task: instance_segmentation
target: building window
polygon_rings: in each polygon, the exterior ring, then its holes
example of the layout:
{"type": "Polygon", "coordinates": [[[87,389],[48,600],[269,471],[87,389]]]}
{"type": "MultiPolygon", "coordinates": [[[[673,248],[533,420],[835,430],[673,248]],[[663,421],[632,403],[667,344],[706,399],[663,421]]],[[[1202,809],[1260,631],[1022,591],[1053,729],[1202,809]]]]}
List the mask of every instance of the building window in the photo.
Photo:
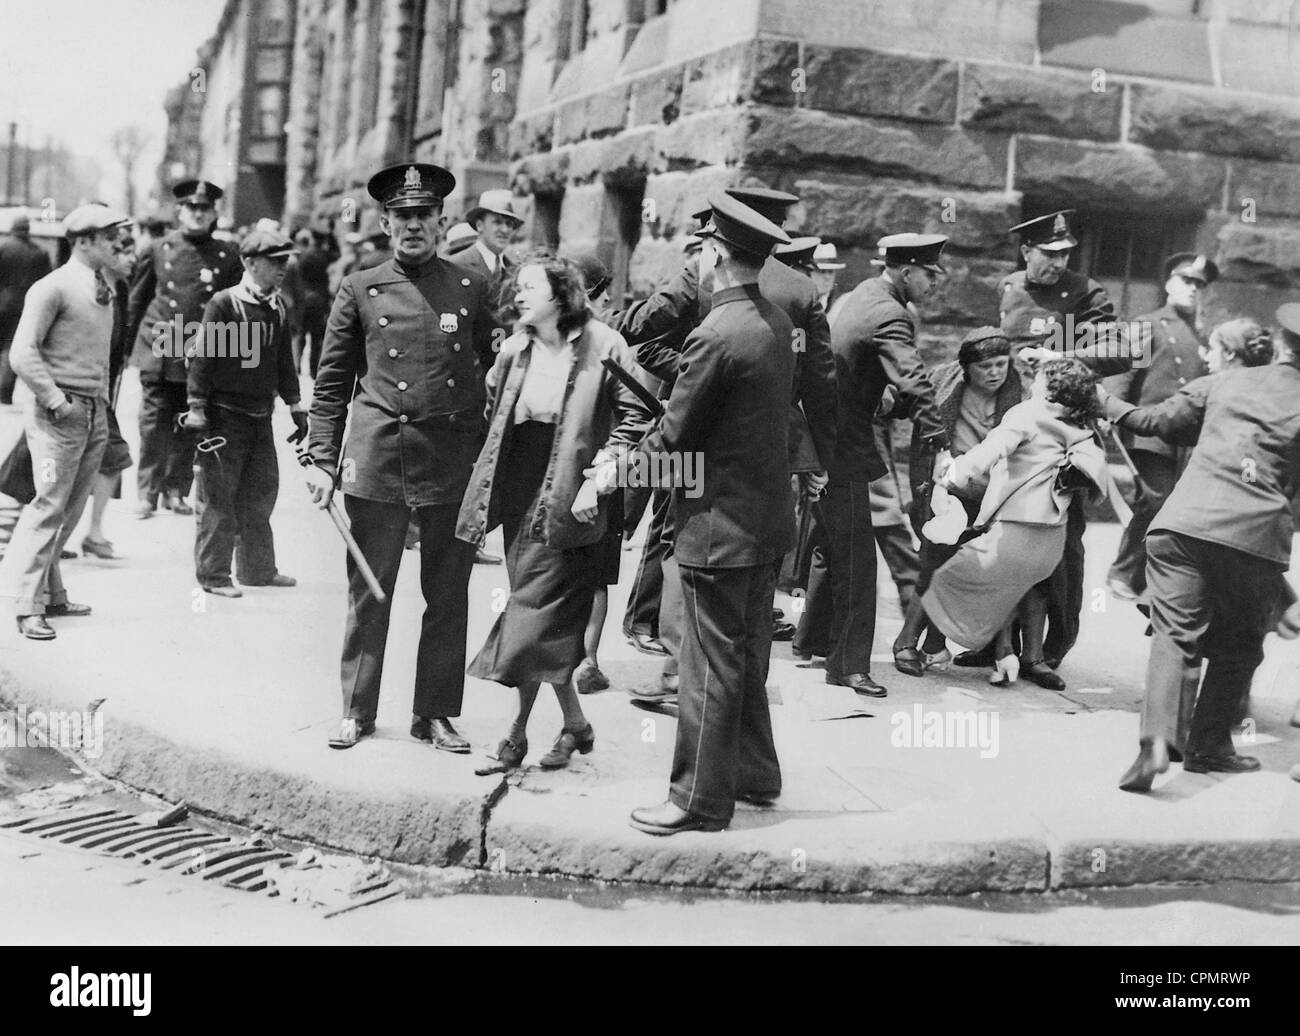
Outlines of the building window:
{"type": "Polygon", "coordinates": [[[378,118],[379,96],[379,84],[381,69],[381,57],[383,0],[368,0],[364,23],[358,26],[359,34],[363,36],[366,57],[363,69],[358,112],[359,119],[358,136],[363,135],[374,126],[378,118]]]}
{"type": "Polygon", "coordinates": [[[536,247],[554,251],[558,250],[560,242],[560,220],[563,194],[538,194],[534,196],[533,219],[531,241],[536,247]]]}
{"type": "Polygon", "coordinates": [[[1131,213],[1078,213],[1073,221],[1080,244],[1071,261],[1071,267],[1087,274],[1105,286],[1121,318],[1130,319],[1158,308],[1163,298],[1164,264],[1171,254],[1190,248],[1194,241],[1198,217],[1159,216],[1131,213]]]}
{"type": "Polygon", "coordinates": [[[584,49],[586,39],[589,11],[588,0],[561,0],[561,10],[557,30],[557,69],[584,49]]]}
{"type": "Polygon", "coordinates": [[[275,138],[282,135],[284,124],[284,91],[279,85],[264,85],[257,88],[256,136],[266,138],[275,138]]]}
{"type": "Polygon", "coordinates": [[[291,0],[263,0],[258,43],[263,45],[293,43],[292,23],[293,15],[291,0]]]}

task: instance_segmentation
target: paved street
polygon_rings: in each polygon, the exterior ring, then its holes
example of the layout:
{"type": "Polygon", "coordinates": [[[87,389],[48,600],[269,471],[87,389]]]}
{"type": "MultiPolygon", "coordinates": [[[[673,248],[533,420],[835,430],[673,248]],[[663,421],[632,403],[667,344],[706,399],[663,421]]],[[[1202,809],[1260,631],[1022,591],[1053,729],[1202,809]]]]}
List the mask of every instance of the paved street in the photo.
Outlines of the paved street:
{"type": "MultiPolygon", "coordinates": [[[[461,727],[476,747],[473,757],[451,757],[406,737],[420,600],[414,565],[406,564],[399,580],[377,737],[344,754],[325,747],[338,715],[337,654],[344,613],[342,547],[327,519],[310,507],[288,445],[282,445],[282,493],[275,520],[280,569],[300,579],[294,590],[254,589],[237,602],[205,597],[193,583],[193,521],[162,515],[144,523],[132,518],[133,487],[110,509],[107,532],[127,561],[76,560],[66,566],[73,597],[96,606],[92,618],[60,621],[57,642],[22,643],[2,625],[7,698],[71,709],[104,697],[105,742],[94,765],[112,776],[247,824],[337,849],[411,863],[480,866],[503,873],[556,873],[624,881],[746,889],[951,893],[1079,888],[1167,881],[1296,880],[1300,840],[1300,788],[1285,775],[1300,754],[1300,732],[1286,725],[1299,691],[1297,647],[1271,640],[1239,748],[1259,754],[1266,771],[1237,777],[1189,775],[1175,765],[1150,797],[1126,795],[1114,786],[1133,753],[1145,642],[1137,613],[1094,590],[1081,644],[1061,670],[1069,689],[1057,695],[1027,684],[993,690],[976,671],[914,681],[893,671],[886,648],[898,626],[897,604],[887,599],[878,631],[876,675],[891,689],[887,700],[866,702],[822,682],[822,672],[795,664],[784,644],[774,648],[770,687],[786,790],[776,810],[742,809],[728,833],[656,840],[627,828],[628,810],[664,797],[675,721],[630,709],[624,690],[656,679],[656,662],[625,645],[617,628],[636,555],[629,550],[600,657],[615,687],[583,701],[597,732],[597,749],[565,771],[526,770],[507,779],[472,775],[506,728],[512,692],[470,679],[461,727]],[[908,733],[919,711],[922,733],[929,715],[972,718],[934,743],[908,733]]],[[[482,642],[506,589],[504,568],[475,567],[469,640],[472,653],[482,642]]],[[[1115,526],[1095,526],[1088,533],[1089,560],[1096,587],[1117,541],[1115,526]]],[[[530,730],[534,763],[559,726],[558,708],[543,695],[530,730]]],[[[127,437],[134,439],[136,382],[129,374],[120,411],[127,437]]],[[[16,434],[16,414],[7,412],[0,447],[16,434]]],[[[287,414],[277,415],[279,434],[289,434],[287,414]]]]}

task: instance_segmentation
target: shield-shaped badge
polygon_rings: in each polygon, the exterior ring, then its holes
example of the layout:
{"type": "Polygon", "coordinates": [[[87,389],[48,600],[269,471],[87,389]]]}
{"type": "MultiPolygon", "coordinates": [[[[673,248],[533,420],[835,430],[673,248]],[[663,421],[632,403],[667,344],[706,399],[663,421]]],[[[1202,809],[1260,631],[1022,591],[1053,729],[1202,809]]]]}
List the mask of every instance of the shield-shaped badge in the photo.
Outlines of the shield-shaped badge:
{"type": "Polygon", "coordinates": [[[452,313],[442,313],[440,316],[440,330],[444,333],[455,333],[458,329],[458,318],[456,314],[452,313]]]}

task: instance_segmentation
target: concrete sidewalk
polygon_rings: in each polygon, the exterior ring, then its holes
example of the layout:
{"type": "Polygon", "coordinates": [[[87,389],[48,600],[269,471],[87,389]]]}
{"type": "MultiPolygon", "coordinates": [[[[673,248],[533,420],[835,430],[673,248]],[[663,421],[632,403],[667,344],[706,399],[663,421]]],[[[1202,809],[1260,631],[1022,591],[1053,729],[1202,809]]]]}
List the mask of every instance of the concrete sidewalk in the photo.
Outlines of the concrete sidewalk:
{"type": "MultiPolygon", "coordinates": [[[[408,555],[397,586],[377,735],[344,753],[326,747],[339,718],[338,658],[346,605],[342,546],[327,518],[310,506],[289,446],[282,446],[281,499],[274,518],[279,568],[300,580],[294,589],[253,588],[235,602],[204,595],[193,579],[193,521],[164,514],[144,522],[134,519],[133,469],[121,500],[110,507],[106,532],[126,561],[80,559],[64,565],[72,598],[95,606],[91,618],[54,620],[60,636],[52,644],[20,641],[9,618],[0,621],[0,696],[12,704],[76,710],[104,697],[103,754],[87,762],[108,776],[229,819],[329,847],[399,861],[722,888],[848,892],[964,893],[1184,881],[1300,881],[1300,788],[1286,774],[1300,756],[1300,731],[1287,725],[1300,690],[1300,645],[1270,640],[1239,749],[1260,756],[1265,772],[1238,776],[1184,774],[1176,763],[1146,797],[1119,792],[1115,784],[1136,751],[1137,717],[1147,650],[1140,615],[1102,589],[1119,528],[1095,524],[1088,532],[1089,585],[1082,640],[1060,671],[1069,688],[1059,695],[1023,682],[1010,689],[991,688],[978,670],[912,679],[893,670],[888,649],[900,623],[891,585],[884,590],[873,673],[891,692],[879,701],[823,684],[823,672],[794,663],[787,644],[774,645],[769,694],[786,789],[776,809],[741,808],[728,832],[653,838],[628,827],[629,810],[665,799],[676,721],[631,709],[625,690],[656,681],[659,662],[626,646],[618,628],[638,553],[625,551],[622,585],[614,589],[601,661],[614,689],[582,700],[596,732],[596,750],[556,773],[534,767],[560,728],[559,710],[545,688],[531,723],[529,767],[506,778],[473,775],[508,727],[514,691],[469,678],[460,728],[476,747],[473,756],[448,756],[407,737],[420,599],[415,555],[408,555]],[[934,723],[957,724],[934,744],[934,723]],[[955,743],[958,730],[983,744],[955,743]]],[[[471,585],[470,654],[482,645],[507,586],[504,567],[477,567],[471,585]]],[[[118,410],[133,448],[138,387],[131,372],[118,410]]],[[[0,414],[0,450],[18,434],[17,413],[0,414]]],[[[285,413],[279,413],[280,439],[292,429],[285,413]]]]}

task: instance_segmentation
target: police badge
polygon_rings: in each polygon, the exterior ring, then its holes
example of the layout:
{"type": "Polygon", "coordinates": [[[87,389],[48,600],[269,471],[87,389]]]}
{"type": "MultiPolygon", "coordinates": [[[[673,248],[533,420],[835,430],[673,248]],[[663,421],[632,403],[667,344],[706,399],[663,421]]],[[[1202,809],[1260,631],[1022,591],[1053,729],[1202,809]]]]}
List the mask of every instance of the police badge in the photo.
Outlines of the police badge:
{"type": "Polygon", "coordinates": [[[440,316],[440,330],[444,333],[455,333],[458,329],[458,318],[456,314],[452,313],[442,313],[440,316]]]}

